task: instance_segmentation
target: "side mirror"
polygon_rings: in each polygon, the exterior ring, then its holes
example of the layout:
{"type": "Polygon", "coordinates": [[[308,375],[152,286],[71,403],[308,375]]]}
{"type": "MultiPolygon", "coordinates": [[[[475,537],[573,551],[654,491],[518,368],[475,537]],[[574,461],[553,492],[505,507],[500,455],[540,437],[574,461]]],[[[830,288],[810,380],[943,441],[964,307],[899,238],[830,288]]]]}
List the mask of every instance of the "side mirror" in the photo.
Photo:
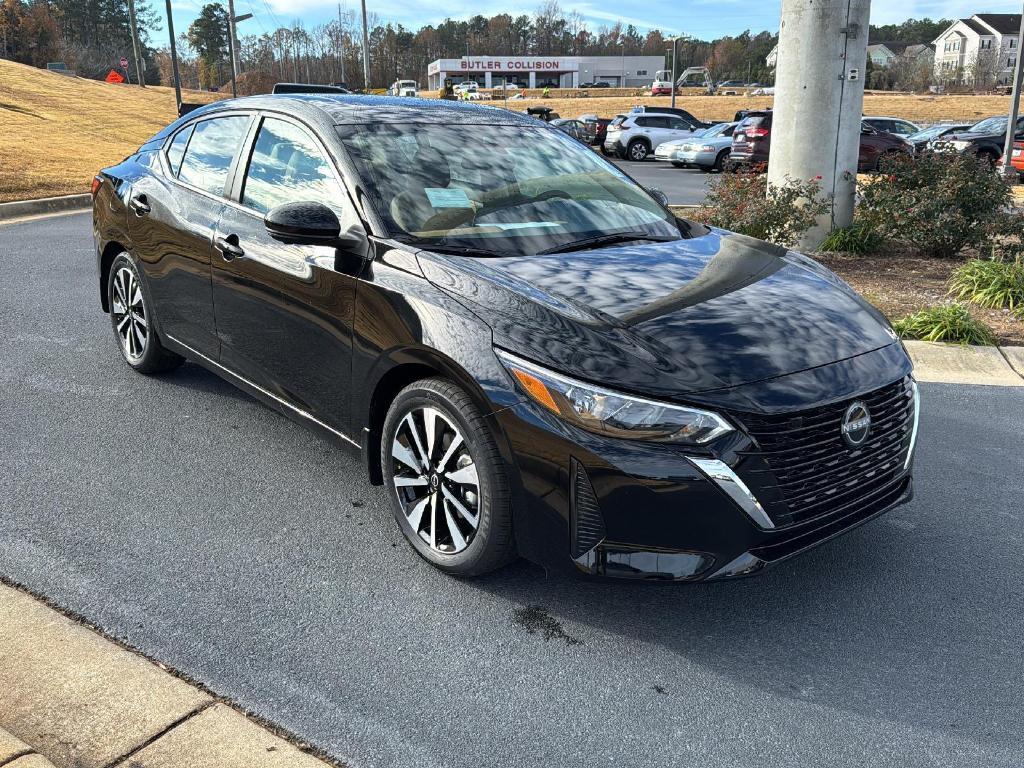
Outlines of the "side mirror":
{"type": "Polygon", "coordinates": [[[264,224],[269,234],[275,239],[288,244],[338,246],[340,236],[340,223],[335,213],[323,203],[308,201],[281,204],[269,211],[264,218],[264,224]]]}
{"type": "Polygon", "coordinates": [[[668,206],[669,202],[666,194],[660,189],[651,187],[646,190],[649,194],[663,206],[668,206]]]}

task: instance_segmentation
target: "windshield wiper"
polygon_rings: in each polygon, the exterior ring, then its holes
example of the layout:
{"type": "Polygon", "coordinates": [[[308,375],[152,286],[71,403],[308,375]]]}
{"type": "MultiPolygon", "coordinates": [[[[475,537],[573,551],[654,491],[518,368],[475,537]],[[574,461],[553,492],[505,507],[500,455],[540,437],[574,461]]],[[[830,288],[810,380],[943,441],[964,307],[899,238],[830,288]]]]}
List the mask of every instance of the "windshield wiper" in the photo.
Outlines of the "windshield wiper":
{"type": "Polygon", "coordinates": [[[642,233],[617,233],[600,235],[571,242],[540,251],[537,255],[563,253],[594,248],[605,245],[637,241],[656,242],[664,242],[673,241],[680,238],[669,236],[653,236],[642,233]]]}

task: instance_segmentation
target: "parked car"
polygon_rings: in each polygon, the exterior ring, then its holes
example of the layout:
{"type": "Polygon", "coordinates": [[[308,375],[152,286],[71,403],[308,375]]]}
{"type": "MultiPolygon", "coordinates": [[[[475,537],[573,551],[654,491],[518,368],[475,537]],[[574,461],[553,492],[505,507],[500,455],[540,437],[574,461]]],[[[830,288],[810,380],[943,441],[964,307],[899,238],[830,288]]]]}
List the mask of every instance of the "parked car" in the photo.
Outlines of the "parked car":
{"type": "Polygon", "coordinates": [[[1024,141],[1015,141],[1013,147],[1011,155],[1011,166],[1020,172],[1020,179],[1023,184],[1024,182],[1024,141]]]}
{"type": "Polygon", "coordinates": [[[693,124],[677,114],[670,114],[651,111],[632,112],[624,116],[617,117],[609,124],[603,146],[607,152],[632,161],[644,161],[659,144],[676,139],[687,138],[693,134],[693,124]]]}
{"type": "Polygon", "coordinates": [[[594,81],[592,88],[607,88],[612,87],[610,83],[606,81],[594,81]]]}
{"type": "Polygon", "coordinates": [[[594,82],[588,81],[589,82],[580,83],[577,87],[581,89],[584,88],[592,88],[595,86],[594,82]]]}
{"type": "Polygon", "coordinates": [[[898,118],[891,117],[871,116],[866,116],[862,118],[862,123],[867,125],[876,130],[901,136],[907,137],[920,131],[921,127],[909,121],[898,118]]]}
{"type": "Polygon", "coordinates": [[[740,80],[729,80],[718,83],[717,88],[734,88],[745,87],[745,83],[740,80]]]}
{"type": "Polygon", "coordinates": [[[459,94],[471,91],[478,91],[480,87],[476,81],[464,81],[453,86],[453,92],[458,95],[459,94]]]}
{"type": "Polygon", "coordinates": [[[575,139],[585,144],[590,145],[592,135],[586,124],[579,120],[567,118],[558,118],[550,121],[551,125],[575,139]]]}
{"type": "Polygon", "coordinates": [[[599,117],[595,114],[580,115],[578,119],[588,126],[591,136],[591,144],[597,146],[602,146],[606,137],[608,127],[611,122],[611,119],[599,117]]]}
{"type": "Polygon", "coordinates": [[[713,124],[697,118],[685,109],[668,107],[659,107],[642,105],[638,105],[630,108],[630,114],[649,113],[668,114],[677,116],[683,119],[690,127],[694,131],[710,127],[713,124]]]}
{"type": "Polygon", "coordinates": [[[392,84],[388,90],[388,95],[398,97],[416,97],[418,94],[418,86],[416,81],[412,80],[397,80],[392,84]]]}
{"type": "MultiPolygon", "coordinates": [[[[749,112],[736,128],[734,132],[730,161],[735,165],[757,166],[768,163],[770,152],[772,118],[773,114],[770,110],[749,112]]],[[[858,160],[858,172],[878,171],[885,157],[901,154],[913,154],[914,146],[904,138],[877,130],[862,122],[858,160]]]]}
{"type": "Polygon", "coordinates": [[[927,149],[931,141],[940,139],[967,130],[971,124],[959,123],[942,123],[927,127],[914,134],[907,136],[907,140],[914,144],[915,152],[919,154],[927,149]]]}
{"type": "Polygon", "coordinates": [[[704,172],[720,172],[728,166],[731,150],[733,133],[737,123],[721,123],[695,133],[688,139],[680,139],[660,144],[655,151],[655,159],[670,162],[676,168],[695,167],[704,172]]]}
{"type": "MultiPolygon", "coordinates": [[[[960,132],[932,140],[929,146],[932,150],[955,152],[974,156],[989,163],[994,166],[1001,158],[1005,146],[1008,116],[994,116],[977,122],[964,132],[960,132]]],[[[1024,138],[1024,116],[1018,118],[1016,125],[1015,138],[1024,138]]]]}
{"type": "Polygon", "coordinates": [[[492,87],[492,90],[497,91],[517,91],[522,89],[522,86],[515,82],[504,82],[506,83],[497,84],[492,87]]]}
{"type": "MultiPolygon", "coordinates": [[[[205,104],[159,132],[125,160],[102,170],[93,182],[93,226],[98,293],[124,364],[139,374],[168,373],[188,358],[357,456],[373,483],[382,484],[398,529],[417,554],[447,574],[481,575],[524,555],[557,573],[678,581],[746,576],[838,536],[911,499],[919,404],[911,361],[883,316],[822,265],[784,248],[677,218],[652,195],[591,150],[524,115],[455,101],[438,110],[417,100],[325,95],[313,101],[295,96],[257,96],[205,104]]],[[[307,523],[299,497],[286,514],[298,529],[307,523]]],[[[321,545],[345,550],[330,528],[317,532],[321,545]]],[[[264,434],[264,453],[280,449],[264,434]]],[[[132,440],[147,444],[135,421],[132,440]]]]}

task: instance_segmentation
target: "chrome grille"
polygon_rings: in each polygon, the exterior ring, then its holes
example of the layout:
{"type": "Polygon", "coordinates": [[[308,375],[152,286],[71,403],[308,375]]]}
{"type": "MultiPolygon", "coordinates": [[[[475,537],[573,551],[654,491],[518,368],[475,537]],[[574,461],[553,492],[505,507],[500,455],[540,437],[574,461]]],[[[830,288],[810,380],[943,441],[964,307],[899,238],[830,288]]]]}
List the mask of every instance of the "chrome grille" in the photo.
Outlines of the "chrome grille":
{"type": "Polygon", "coordinates": [[[799,523],[823,516],[855,510],[858,503],[902,477],[913,426],[913,392],[908,377],[890,385],[848,400],[800,412],[768,416],[744,413],[733,414],[756,442],[760,450],[748,452],[737,470],[751,488],[777,526],[799,523]],[[843,439],[840,431],[846,409],[856,400],[867,404],[872,420],[870,435],[862,446],[851,448],[843,439]]]}

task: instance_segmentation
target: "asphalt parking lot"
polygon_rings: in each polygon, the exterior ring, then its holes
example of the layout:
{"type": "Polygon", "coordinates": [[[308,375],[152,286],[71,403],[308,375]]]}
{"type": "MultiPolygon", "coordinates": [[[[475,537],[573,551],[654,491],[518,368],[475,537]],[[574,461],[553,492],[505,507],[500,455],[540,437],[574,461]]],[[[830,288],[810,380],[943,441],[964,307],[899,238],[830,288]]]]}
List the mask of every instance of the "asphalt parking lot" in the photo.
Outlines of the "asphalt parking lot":
{"type": "Polygon", "coordinates": [[[694,205],[703,203],[709,184],[715,175],[703,173],[697,169],[679,169],[666,162],[661,162],[650,159],[640,162],[633,162],[615,159],[613,162],[642,185],[661,189],[667,195],[670,205],[694,205]]]}
{"type": "Polygon", "coordinates": [[[101,628],[296,733],[353,766],[854,766],[1019,766],[1024,749],[1024,704],[1020,644],[1024,626],[1020,587],[1024,530],[1020,437],[1024,424],[1024,397],[1019,390],[924,384],[916,501],[760,578],[712,585],[663,586],[565,581],[523,562],[476,582],[448,579],[421,562],[399,535],[380,489],[369,487],[359,466],[321,440],[193,364],[160,379],[140,377],[123,365],[98,302],[88,215],[77,214],[0,227],[0,249],[8,275],[0,287],[0,431],[0,573],[83,615],[101,628]]]}

